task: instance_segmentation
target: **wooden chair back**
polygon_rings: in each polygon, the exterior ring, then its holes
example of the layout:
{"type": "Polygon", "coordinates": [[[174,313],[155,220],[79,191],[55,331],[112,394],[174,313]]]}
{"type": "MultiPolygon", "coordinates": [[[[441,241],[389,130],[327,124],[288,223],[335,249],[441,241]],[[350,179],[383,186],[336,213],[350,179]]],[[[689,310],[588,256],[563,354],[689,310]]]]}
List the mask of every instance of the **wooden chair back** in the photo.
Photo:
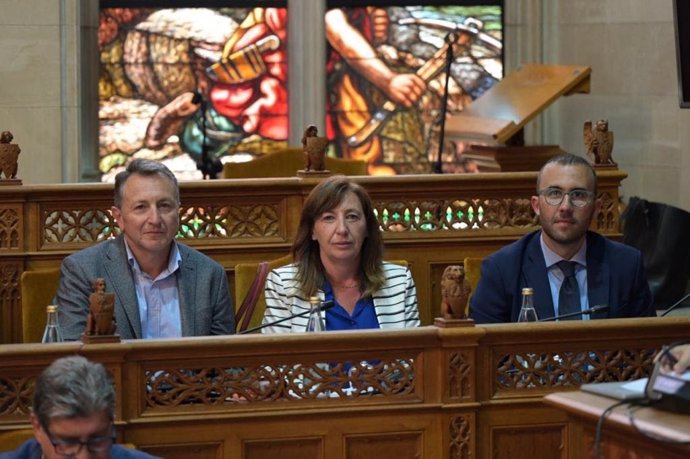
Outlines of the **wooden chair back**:
{"type": "Polygon", "coordinates": [[[60,267],[56,268],[24,271],[21,276],[20,280],[20,284],[22,307],[22,341],[25,343],[40,343],[41,341],[46,322],[46,307],[53,303],[54,298],[57,291],[60,275],[60,267]]]}
{"type": "MultiPolygon", "coordinates": [[[[304,162],[302,148],[291,148],[263,156],[248,162],[238,163],[225,163],[223,171],[223,178],[263,178],[292,177],[296,175],[298,170],[304,169],[304,162]]],[[[353,175],[367,175],[367,163],[362,160],[354,160],[330,157],[326,156],[324,166],[334,174],[353,175]]]]}
{"type": "Polygon", "coordinates": [[[481,270],[482,257],[466,257],[463,262],[465,274],[465,279],[471,288],[472,289],[470,295],[468,299],[468,304],[466,307],[466,314],[469,315],[469,300],[474,293],[478,284],[480,278],[481,270]]]}
{"type": "MultiPolygon", "coordinates": [[[[247,296],[250,293],[256,277],[258,268],[260,263],[239,263],[235,265],[235,303],[236,313],[240,313],[239,309],[247,296]]],[[[239,332],[260,325],[263,317],[266,306],[264,291],[265,282],[260,287],[259,293],[253,306],[243,314],[240,315],[236,314],[236,331],[239,332]],[[249,314],[251,318],[246,327],[242,327],[242,320],[246,314],[249,314]]],[[[268,272],[278,267],[286,265],[292,262],[292,255],[287,255],[268,262],[268,272]]],[[[263,276],[264,281],[266,276],[263,276]]]]}

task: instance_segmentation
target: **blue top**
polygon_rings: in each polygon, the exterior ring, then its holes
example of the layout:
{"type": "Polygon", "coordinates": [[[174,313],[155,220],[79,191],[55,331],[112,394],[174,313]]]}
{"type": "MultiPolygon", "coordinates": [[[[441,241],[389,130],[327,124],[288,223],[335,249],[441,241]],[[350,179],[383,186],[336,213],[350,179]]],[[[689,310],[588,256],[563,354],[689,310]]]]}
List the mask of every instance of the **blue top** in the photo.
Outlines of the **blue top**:
{"type": "Polygon", "coordinates": [[[338,302],[333,293],[332,287],[328,281],[325,281],[323,287],[325,301],[333,301],[335,306],[327,310],[325,314],[326,326],[326,330],[349,330],[376,329],[380,328],[373,302],[372,297],[360,298],[357,302],[351,316],[338,302]]]}
{"type": "MultiPolygon", "coordinates": [[[[0,453],[0,459],[41,459],[42,455],[42,450],[40,445],[34,437],[21,445],[20,447],[13,451],[0,453]]],[[[160,459],[146,453],[114,444],[111,450],[111,459],[160,459]]]]}

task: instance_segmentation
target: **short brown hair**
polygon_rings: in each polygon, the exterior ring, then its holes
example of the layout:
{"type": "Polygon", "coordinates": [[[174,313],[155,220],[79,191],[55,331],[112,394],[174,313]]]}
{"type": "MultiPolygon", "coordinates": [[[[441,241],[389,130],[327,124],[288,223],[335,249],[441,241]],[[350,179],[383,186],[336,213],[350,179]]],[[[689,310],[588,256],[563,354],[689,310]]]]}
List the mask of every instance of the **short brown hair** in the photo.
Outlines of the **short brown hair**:
{"type": "Polygon", "coordinates": [[[580,166],[586,168],[589,172],[592,179],[593,187],[593,191],[596,197],[598,188],[596,172],[590,163],[585,158],[569,153],[565,153],[558,155],[551,158],[542,166],[539,172],[536,185],[538,194],[541,191],[540,186],[543,170],[550,164],[557,164],[563,166],[580,166]]]}
{"type": "Polygon", "coordinates": [[[122,188],[129,177],[134,174],[146,176],[152,176],[156,175],[168,179],[173,185],[175,192],[175,199],[178,204],[180,200],[179,195],[179,186],[175,175],[162,163],[158,161],[143,159],[136,159],[128,164],[126,170],[120,172],[115,176],[114,206],[120,208],[122,204],[122,188]]]}

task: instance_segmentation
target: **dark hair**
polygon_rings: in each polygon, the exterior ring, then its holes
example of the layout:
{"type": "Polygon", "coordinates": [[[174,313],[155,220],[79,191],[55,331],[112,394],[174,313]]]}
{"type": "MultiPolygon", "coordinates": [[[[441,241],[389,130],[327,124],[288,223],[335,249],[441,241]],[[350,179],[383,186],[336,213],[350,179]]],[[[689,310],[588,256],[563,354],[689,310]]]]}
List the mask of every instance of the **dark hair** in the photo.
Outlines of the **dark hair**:
{"type": "Polygon", "coordinates": [[[373,205],[367,192],[363,187],[344,176],[333,176],[324,180],[315,187],[306,199],[303,206],[298,230],[293,246],[292,253],[298,267],[297,280],[303,293],[308,297],[313,296],[322,285],[325,279],[324,268],[320,256],[320,248],[318,242],[312,239],[312,233],[316,219],[323,213],[332,210],[342,203],[348,193],[353,193],[360,201],[366,222],[367,234],[361,249],[360,280],[364,297],[368,296],[379,290],[383,286],[384,278],[382,265],[383,253],[383,243],[379,224],[374,212],[373,205]]]}
{"type": "Polygon", "coordinates": [[[33,402],[33,412],[44,429],[48,429],[51,420],[55,418],[64,418],[87,417],[104,411],[111,420],[114,416],[115,406],[115,392],[111,381],[103,365],[99,363],[92,362],[81,356],[62,357],[55,361],[40,374],[36,381],[33,402]]]}
{"type": "Polygon", "coordinates": [[[177,180],[174,174],[162,163],[157,161],[144,159],[135,159],[127,166],[126,170],[118,173],[115,178],[114,203],[115,207],[120,208],[122,204],[122,188],[131,175],[136,174],[147,176],[152,176],[156,175],[167,179],[173,184],[175,192],[175,200],[179,205],[179,188],[177,180]]]}
{"type": "Polygon", "coordinates": [[[598,186],[596,173],[589,161],[582,157],[568,153],[564,153],[550,158],[542,167],[539,172],[536,185],[537,193],[540,191],[540,183],[544,169],[551,164],[556,164],[564,166],[581,166],[585,168],[589,171],[592,181],[594,187],[593,191],[596,197],[598,186]]]}

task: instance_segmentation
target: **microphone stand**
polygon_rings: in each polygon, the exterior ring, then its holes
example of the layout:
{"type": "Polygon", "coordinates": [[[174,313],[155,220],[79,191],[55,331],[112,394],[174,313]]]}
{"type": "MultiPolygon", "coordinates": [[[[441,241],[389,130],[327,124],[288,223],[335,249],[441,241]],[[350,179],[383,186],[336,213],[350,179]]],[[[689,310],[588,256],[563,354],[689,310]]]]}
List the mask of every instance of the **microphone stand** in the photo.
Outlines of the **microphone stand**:
{"type": "Polygon", "coordinates": [[[690,293],[689,293],[684,296],[678,301],[668,308],[661,314],[660,313],[659,317],[663,317],[680,306],[683,302],[689,298],[690,298],[690,293]]]}
{"type": "Polygon", "coordinates": [[[444,93],[442,99],[440,127],[439,134],[437,160],[432,171],[435,173],[442,174],[442,156],[445,134],[446,115],[448,102],[448,89],[451,70],[451,66],[453,59],[453,50],[457,37],[453,32],[449,32],[444,39],[447,45],[446,58],[445,78],[444,93]]]}
{"type": "MultiPolygon", "coordinates": [[[[268,327],[273,326],[292,319],[309,315],[312,311],[310,309],[303,312],[290,315],[290,316],[279,319],[275,321],[264,324],[247,329],[238,334],[246,334],[254,332],[262,329],[268,327]]],[[[318,307],[319,311],[325,311],[335,306],[335,303],[332,301],[327,301],[322,303],[318,307]]]]}
{"type": "Polygon", "coordinates": [[[200,104],[201,116],[201,124],[200,128],[202,132],[201,159],[197,164],[197,169],[202,172],[204,180],[209,179],[215,179],[217,174],[222,170],[222,165],[219,160],[212,161],[209,157],[207,141],[207,128],[206,124],[207,110],[207,104],[200,92],[196,91],[191,101],[196,104],[200,104]]]}
{"type": "Polygon", "coordinates": [[[587,309],[583,311],[578,311],[561,315],[556,316],[538,320],[538,322],[545,322],[559,320],[580,315],[597,313],[598,312],[604,312],[609,309],[609,305],[598,305],[591,308],[587,309]]]}

